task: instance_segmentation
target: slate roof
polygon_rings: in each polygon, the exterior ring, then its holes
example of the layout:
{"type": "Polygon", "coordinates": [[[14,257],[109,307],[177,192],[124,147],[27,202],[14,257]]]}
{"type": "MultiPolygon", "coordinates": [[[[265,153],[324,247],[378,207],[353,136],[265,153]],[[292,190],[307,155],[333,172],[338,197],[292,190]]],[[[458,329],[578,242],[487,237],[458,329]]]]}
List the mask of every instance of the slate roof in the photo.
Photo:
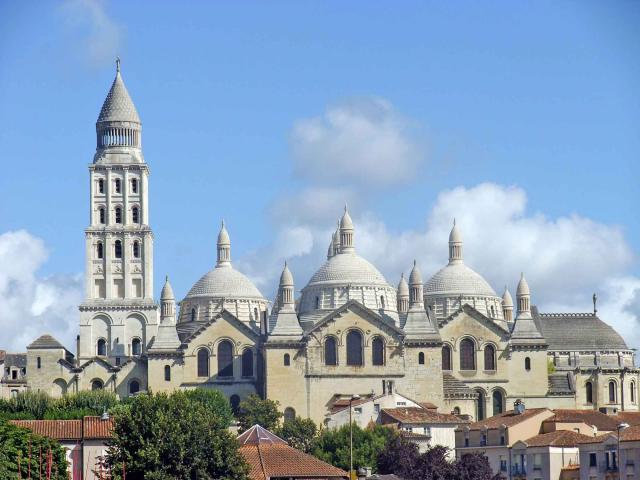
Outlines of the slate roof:
{"type": "Polygon", "coordinates": [[[416,407],[398,407],[394,408],[382,408],[383,420],[385,424],[387,419],[405,424],[441,423],[450,424],[455,424],[468,423],[468,421],[462,419],[455,415],[442,413],[439,413],[433,410],[416,407]]]}
{"type": "Polygon", "coordinates": [[[629,350],[624,340],[614,329],[592,313],[539,313],[535,307],[532,310],[534,320],[546,341],[549,351],[570,351],[619,350],[629,350]]]}
{"type": "Polygon", "coordinates": [[[140,123],[140,118],[120,74],[120,70],[118,69],[116,76],[105,100],[101,109],[97,122],[122,121],[140,123]]]}
{"type": "Polygon", "coordinates": [[[540,447],[544,446],[561,447],[576,447],[578,444],[590,439],[592,437],[570,430],[559,430],[538,435],[523,441],[529,447],[540,447]]]}
{"type": "Polygon", "coordinates": [[[249,479],[254,480],[266,480],[279,477],[300,479],[317,478],[348,478],[348,473],[301,451],[289,446],[286,442],[262,427],[255,425],[238,437],[240,445],[239,450],[250,467],[249,479]]]}
{"type": "Polygon", "coordinates": [[[462,428],[469,428],[469,430],[477,430],[501,428],[501,426],[510,427],[516,425],[537,415],[544,412],[552,413],[552,411],[546,408],[530,408],[519,414],[513,410],[481,420],[464,427],[462,428]]]}
{"type": "Polygon", "coordinates": [[[10,366],[21,368],[26,368],[27,364],[27,353],[6,353],[5,356],[4,363],[5,367],[12,367],[10,366]]]}
{"type": "Polygon", "coordinates": [[[44,334],[27,346],[27,349],[39,349],[56,348],[60,348],[65,349],[65,347],[57,340],[52,336],[48,334],[44,334]]]}
{"type": "Polygon", "coordinates": [[[549,394],[554,395],[573,394],[574,391],[569,373],[555,373],[548,376],[548,390],[549,394]]]}
{"type": "Polygon", "coordinates": [[[449,396],[474,395],[474,392],[463,382],[454,377],[453,375],[444,373],[443,376],[443,388],[445,396],[449,396]]]}

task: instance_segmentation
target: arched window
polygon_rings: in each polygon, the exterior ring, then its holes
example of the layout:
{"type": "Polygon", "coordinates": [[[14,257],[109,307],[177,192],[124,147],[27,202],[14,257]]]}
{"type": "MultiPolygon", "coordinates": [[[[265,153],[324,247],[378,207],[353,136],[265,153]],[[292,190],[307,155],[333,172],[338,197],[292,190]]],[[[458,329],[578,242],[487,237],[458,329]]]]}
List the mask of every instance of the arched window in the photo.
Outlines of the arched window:
{"type": "Polygon", "coordinates": [[[451,353],[451,347],[445,344],[442,348],[442,369],[445,370],[452,370],[451,353]]]}
{"type": "Polygon", "coordinates": [[[116,207],[115,210],[115,221],[117,224],[121,224],[122,222],[122,211],[121,207],[116,207]]]}
{"type": "Polygon", "coordinates": [[[164,377],[165,381],[171,381],[171,368],[169,365],[165,365],[164,368],[164,377]]]}
{"type": "Polygon", "coordinates": [[[347,335],[346,344],[347,342],[347,365],[354,366],[363,366],[363,341],[362,336],[360,332],[356,330],[350,330],[347,335]]]}
{"type": "Polygon", "coordinates": [[[423,352],[419,352],[418,357],[418,362],[420,365],[424,365],[425,363],[425,356],[423,352]]]}
{"type": "Polygon", "coordinates": [[[484,349],[484,369],[488,371],[492,371],[496,370],[495,349],[493,345],[486,345],[484,349]]]}
{"type": "Polygon", "coordinates": [[[140,258],[140,244],[136,239],[133,244],[133,257],[136,258],[140,258]]]}
{"type": "Polygon", "coordinates": [[[197,373],[198,377],[209,377],[209,351],[205,348],[201,348],[197,353],[197,373]]]}
{"type": "Polygon", "coordinates": [[[217,358],[218,356],[218,377],[233,377],[233,348],[232,344],[227,340],[223,341],[218,344],[217,358]]]}
{"type": "Polygon", "coordinates": [[[138,183],[137,179],[133,178],[135,179],[131,179],[131,189],[132,193],[138,193],[138,183]]]}
{"type": "Polygon", "coordinates": [[[585,385],[585,389],[586,403],[588,404],[592,404],[593,402],[593,387],[591,382],[587,382],[585,385]]]}
{"type": "Polygon", "coordinates": [[[104,255],[103,244],[102,242],[98,242],[96,246],[96,255],[98,259],[102,259],[104,255]]]}
{"type": "Polygon", "coordinates": [[[139,223],[139,210],[137,206],[134,206],[132,209],[132,222],[135,223],[139,223]]]}
{"type": "Polygon", "coordinates": [[[236,394],[230,396],[230,402],[231,408],[235,416],[239,412],[240,398],[240,397],[236,394]]]}
{"type": "Polygon", "coordinates": [[[475,346],[472,340],[466,338],[461,341],[460,346],[460,370],[476,370],[475,359],[475,346]]]}
{"type": "Polygon", "coordinates": [[[484,420],[485,416],[485,402],[484,393],[480,390],[476,391],[477,396],[476,403],[476,421],[484,420]]]}
{"type": "Polygon", "coordinates": [[[531,362],[530,357],[526,357],[525,360],[525,369],[526,371],[530,371],[531,369],[531,362]]]}
{"type": "Polygon", "coordinates": [[[96,350],[96,354],[99,356],[105,356],[107,355],[106,348],[106,340],[101,338],[97,342],[96,350]]]}
{"type": "Polygon", "coordinates": [[[631,403],[635,403],[636,401],[636,385],[634,381],[633,380],[630,384],[630,397],[631,403]]]}
{"type": "Polygon", "coordinates": [[[191,321],[195,321],[196,319],[196,310],[197,309],[193,308],[191,310],[191,321]]]}
{"type": "Polygon", "coordinates": [[[121,183],[120,179],[115,179],[115,193],[121,193],[121,183]]]}
{"type": "Polygon", "coordinates": [[[254,308],[254,320],[255,322],[259,322],[259,313],[257,308],[254,308]]]}
{"type": "Polygon", "coordinates": [[[290,355],[287,353],[285,353],[283,358],[283,362],[284,366],[290,366],[290,355]]]}
{"type": "Polygon", "coordinates": [[[460,407],[456,406],[456,408],[455,406],[452,412],[455,415],[460,415],[461,412],[460,407]]]}
{"type": "Polygon", "coordinates": [[[104,192],[104,179],[100,178],[99,180],[98,178],[98,193],[103,194],[104,192]]]}
{"type": "Polygon", "coordinates": [[[119,259],[122,258],[122,243],[120,240],[116,240],[114,244],[114,253],[115,258],[119,259]]]}
{"type": "Polygon", "coordinates": [[[330,366],[337,366],[337,348],[336,339],[333,337],[327,337],[325,341],[324,349],[325,365],[330,366]]]}
{"type": "Polygon", "coordinates": [[[142,352],[141,341],[139,338],[134,338],[132,339],[131,348],[131,354],[134,356],[140,356],[142,352]]]}
{"type": "Polygon", "coordinates": [[[382,309],[385,309],[385,301],[384,296],[380,296],[380,304],[382,309]]]}
{"type": "Polygon", "coordinates": [[[320,297],[316,296],[318,297],[315,297],[315,309],[319,309],[320,307],[320,297]]]}
{"type": "Polygon", "coordinates": [[[372,345],[372,365],[376,366],[380,366],[384,365],[385,361],[384,356],[384,343],[383,338],[377,337],[372,340],[371,347],[372,345]]]}
{"type": "Polygon", "coordinates": [[[106,221],[105,216],[105,211],[104,207],[100,207],[99,210],[99,223],[101,224],[105,224],[106,221]]]}
{"type": "Polygon", "coordinates": [[[242,377],[253,377],[253,352],[249,347],[243,351],[242,358],[242,377]]]}
{"type": "Polygon", "coordinates": [[[283,418],[284,422],[289,422],[295,420],[296,414],[296,410],[291,407],[287,407],[284,411],[284,416],[283,418]]]}
{"type": "Polygon", "coordinates": [[[616,403],[617,391],[616,385],[615,381],[611,380],[608,385],[609,393],[609,403],[616,403]]]}
{"type": "Polygon", "coordinates": [[[502,392],[498,390],[494,390],[493,394],[492,395],[493,411],[493,415],[497,415],[503,413],[504,409],[504,398],[502,392]]]}
{"type": "Polygon", "coordinates": [[[103,383],[101,380],[97,379],[96,379],[92,381],[91,386],[91,390],[95,391],[98,390],[102,390],[103,388],[103,383]]]}
{"type": "Polygon", "coordinates": [[[132,395],[133,395],[139,392],[140,390],[140,385],[138,381],[136,380],[132,380],[129,385],[129,394],[132,395]]]}

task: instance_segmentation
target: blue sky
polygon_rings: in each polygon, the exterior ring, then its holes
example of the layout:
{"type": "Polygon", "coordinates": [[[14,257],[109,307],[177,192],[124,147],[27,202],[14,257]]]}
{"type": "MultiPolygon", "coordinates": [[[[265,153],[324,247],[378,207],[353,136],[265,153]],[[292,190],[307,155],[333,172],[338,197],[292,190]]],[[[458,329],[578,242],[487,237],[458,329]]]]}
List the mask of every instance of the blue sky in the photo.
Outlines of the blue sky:
{"type": "MultiPolygon", "coordinates": [[[[616,325],[635,325],[640,311],[639,223],[640,126],[640,2],[193,2],[187,3],[73,0],[65,2],[3,2],[0,6],[0,138],[3,168],[0,177],[0,234],[25,230],[25,235],[6,243],[36,242],[41,251],[23,288],[46,285],[58,292],[37,309],[38,299],[25,293],[24,313],[37,325],[47,325],[47,316],[73,316],[71,305],[55,306],[60,292],[77,287],[83,267],[83,231],[88,221],[88,169],[95,147],[95,121],[114,74],[114,56],[121,56],[123,76],[142,119],[144,155],[151,168],[151,223],[155,233],[156,291],[167,272],[179,297],[215,263],[215,238],[221,217],[227,219],[236,261],[271,298],[282,259],[289,256],[299,289],[321,262],[330,231],[346,200],[361,227],[362,250],[394,284],[414,256],[422,262],[425,277],[442,265],[448,225],[454,215],[461,219],[470,261],[500,293],[505,283],[513,289],[519,271],[532,271],[534,302],[550,308],[589,310],[591,293],[598,290],[616,325]]],[[[27,254],[4,248],[5,261],[19,264],[27,254]]],[[[55,323],[60,331],[75,324],[76,317],[55,323]]]]}

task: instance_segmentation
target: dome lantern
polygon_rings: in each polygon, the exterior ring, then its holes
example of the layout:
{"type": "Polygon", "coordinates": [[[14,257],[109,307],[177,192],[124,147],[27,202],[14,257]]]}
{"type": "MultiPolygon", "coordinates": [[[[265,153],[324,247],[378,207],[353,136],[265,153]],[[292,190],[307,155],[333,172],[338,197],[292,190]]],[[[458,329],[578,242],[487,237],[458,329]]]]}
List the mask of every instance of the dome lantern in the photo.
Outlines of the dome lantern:
{"type": "Polygon", "coordinates": [[[348,212],[346,204],[344,208],[344,213],[340,221],[340,253],[355,253],[354,240],[354,228],[352,220],[348,212]]]}
{"type": "Polygon", "coordinates": [[[461,234],[456,224],[455,217],[453,221],[453,226],[449,236],[449,264],[462,263],[463,259],[462,251],[463,243],[461,234]]]}
{"type": "Polygon", "coordinates": [[[224,220],[222,220],[221,228],[218,235],[217,244],[217,267],[227,266],[231,266],[231,247],[230,238],[225,226],[224,220]]]}

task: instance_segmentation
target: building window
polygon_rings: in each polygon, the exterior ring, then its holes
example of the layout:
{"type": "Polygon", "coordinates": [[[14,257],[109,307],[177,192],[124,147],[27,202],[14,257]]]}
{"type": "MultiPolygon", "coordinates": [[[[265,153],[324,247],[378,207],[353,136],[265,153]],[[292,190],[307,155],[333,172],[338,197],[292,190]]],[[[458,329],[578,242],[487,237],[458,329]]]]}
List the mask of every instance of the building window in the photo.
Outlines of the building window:
{"type": "Polygon", "coordinates": [[[450,346],[446,345],[445,344],[442,348],[442,369],[445,370],[452,370],[451,359],[451,350],[450,346]]]}
{"type": "Polygon", "coordinates": [[[132,222],[135,223],[139,223],[139,208],[135,206],[132,209],[132,222]]]}
{"type": "Polygon", "coordinates": [[[217,352],[218,362],[218,377],[233,377],[233,348],[232,344],[227,339],[219,343],[217,352]]]}
{"type": "Polygon", "coordinates": [[[254,320],[255,322],[259,322],[259,313],[257,308],[254,308],[254,320]]]}
{"type": "Polygon", "coordinates": [[[165,365],[164,368],[164,377],[165,381],[171,381],[171,368],[169,365],[165,365]]]}
{"type": "Polygon", "coordinates": [[[384,296],[380,296],[380,304],[382,309],[385,309],[385,301],[384,296]]]}
{"type": "Polygon", "coordinates": [[[315,309],[319,309],[320,307],[320,297],[315,297],[315,309]]]}
{"type": "Polygon", "coordinates": [[[375,337],[372,342],[372,364],[375,366],[380,366],[384,365],[384,341],[379,337],[375,337]]]}
{"type": "Polygon", "coordinates": [[[101,381],[102,380],[96,379],[92,381],[91,385],[91,389],[92,391],[101,390],[103,389],[103,382],[101,381]]]}
{"type": "Polygon", "coordinates": [[[592,404],[593,402],[593,387],[591,382],[587,382],[585,386],[586,402],[588,404],[592,404]]]}
{"type": "Polygon", "coordinates": [[[131,182],[131,189],[132,193],[138,193],[138,183],[137,179],[132,179],[131,182]]]}
{"type": "Polygon", "coordinates": [[[100,339],[97,341],[96,354],[99,356],[106,356],[106,340],[104,339],[100,339]]]}
{"type": "Polygon", "coordinates": [[[115,193],[121,193],[121,183],[120,179],[115,179],[115,193]]]}
{"type": "Polygon", "coordinates": [[[138,241],[134,241],[133,246],[133,257],[136,258],[140,258],[140,244],[138,241]]]}
{"type": "Polygon", "coordinates": [[[328,337],[325,341],[324,349],[325,365],[330,366],[337,366],[337,350],[336,339],[333,337],[328,337]]]}
{"type": "Polygon", "coordinates": [[[287,353],[285,353],[283,358],[283,362],[284,366],[290,366],[290,355],[287,353]]]}
{"type": "Polygon", "coordinates": [[[460,346],[460,370],[475,370],[475,346],[472,340],[466,338],[461,341],[460,346]]]}
{"type": "Polygon", "coordinates": [[[242,377],[253,377],[253,352],[249,347],[243,351],[242,358],[242,377]]]}
{"type": "Polygon", "coordinates": [[[195,321],[196,319],[196,310],[197,309],[193,308],[191,310],[191,321],[195,321]]]}
{"type": "Polygon", "coordinates": [[[37,359],[37,368],[40,369],[41,367],[41,357],[38,356],[37,359]]]}
{"type": "Polygon", "coordinates": [[[205,348],[201,348],[197,353],[197,373],[198,377],[209,377],[209,351],[205,348]]]}
{"type": "Polygon", "coordinates": [[[105,209],[102,207],[100,207],[99,210],[99,223],[101,224],[105,224],[106,220],[105,219],[105,209]]]}
{"type": "Polygon", "coordinates": [[[484,351],[484,369],[488,371],[496,371],[496,366],[495,349],[493,345],[486,345],[484,351]]]}
{"type": "Polygon", "coordinates": [[[237,415],[239,411],[240,399],[240,397],[236,394],[230,396],[230,403],[232,411],[235,415],[237,415]]]}
{"type": "Polygon", "coordinates": [[[454,407],[453,411],[453,415],[460,415],[461,412],[460,407],[456,407],[458,406],[454,407]]]}
{"type": "Polygon", "coordinates": [[[477,396],[476,403],[476,421],[484,420],[485,416],[485,399],[484,394],[482,391],[478,390],[479,391],[476,391],[477,396]]]}
{"type": "Polygon", "coordinates": [[[96,246],[96,255],[98,259],[103,259],[104,253],[103,244],[102,242],[98,242],[96,246]]]}
{"type": "Polygon", "coordinates": [[[133,356],[140,356],[142,352],[141,341],[139,338],[135,338],[132,340],[131,347],[131,352],[133,356]]]}
{"type": "Polygon", "coordinates": [[[122,258],[122,243],[120,240],[116,240],[114,244],[114,250],[115,258],[120,259],[122,258]]]}
{"type": "Polygon", "coordinates": [[[98,193],[103,194],[104,192],[104,180],[102,179],[98,179],[98,193]]]}
{"type": "Polygon", "coordinates": [[[498,390],[495,390],[492,395],[493,409],[493,415],[497,415],[503,413],[504,409],[504,398],[502,392],[498,390]]]}
{"type": "Polygon", "coordinates": [[[630,399],[632,403],[635,403],[636,401],[636,385],[634,381],[633,380],[630,384],[630,399]]]}
{"type": "Polygon", "coordinates": [[[495,310],[493,305],[492,304],[490,308],[491,316],[491,317],[495,317],[495,310]]]}
{"type": "Polygon", "coordinates": [[[140,385],[138,381],[136,380],[132,380],[129,385],[129,394],[132,395],[133,395],[139,392],[140,390],[140,385]]]}
{"type": "Polygon", "coordinates": [[[117,224],[121,224],[122,222],[122,211],[121,207],[116,207],[115,210],[115,221],[117,224]]]}
{"type": "Polygon", "coordinates": [[[616,403],[617,391],[616,385],[615,381],[611,380],[608,384],[609,396],[609,403],[616,403]]]}
{"type": "Polygon", "coordinates": [[[287,407],[284,411],[284,415],[283,419],[285,423],[288,422],[295,420],[296,416],[296,410],[291,407],[287,407]]]}
{"type": "Polygon", "coordinates": [[[592,467],[597,467],[597,454],[595,453],[589,453],[589,466],[592,467]]]}
{"type": "Polygon", "coordinates": [[[420,365],[424,365],[425,363],[425,357],[424,352],[419,352],[418,357],[418,362],[420,365]]]}
{"type": "Polygon", "coordinates": [[[526,371],[530,371],[531,369],[531,362],[530,357],[526,357],[524,362],[525,364],[525,369],[526,371]]]}
{"type": "Polygon", "coordinates": [[[347,342],[347,365],[354,366],[363,366],[363,342],[362,335],[359,331],[355,330],[350,330],[347,335],[346,344],[347,342]]]}

